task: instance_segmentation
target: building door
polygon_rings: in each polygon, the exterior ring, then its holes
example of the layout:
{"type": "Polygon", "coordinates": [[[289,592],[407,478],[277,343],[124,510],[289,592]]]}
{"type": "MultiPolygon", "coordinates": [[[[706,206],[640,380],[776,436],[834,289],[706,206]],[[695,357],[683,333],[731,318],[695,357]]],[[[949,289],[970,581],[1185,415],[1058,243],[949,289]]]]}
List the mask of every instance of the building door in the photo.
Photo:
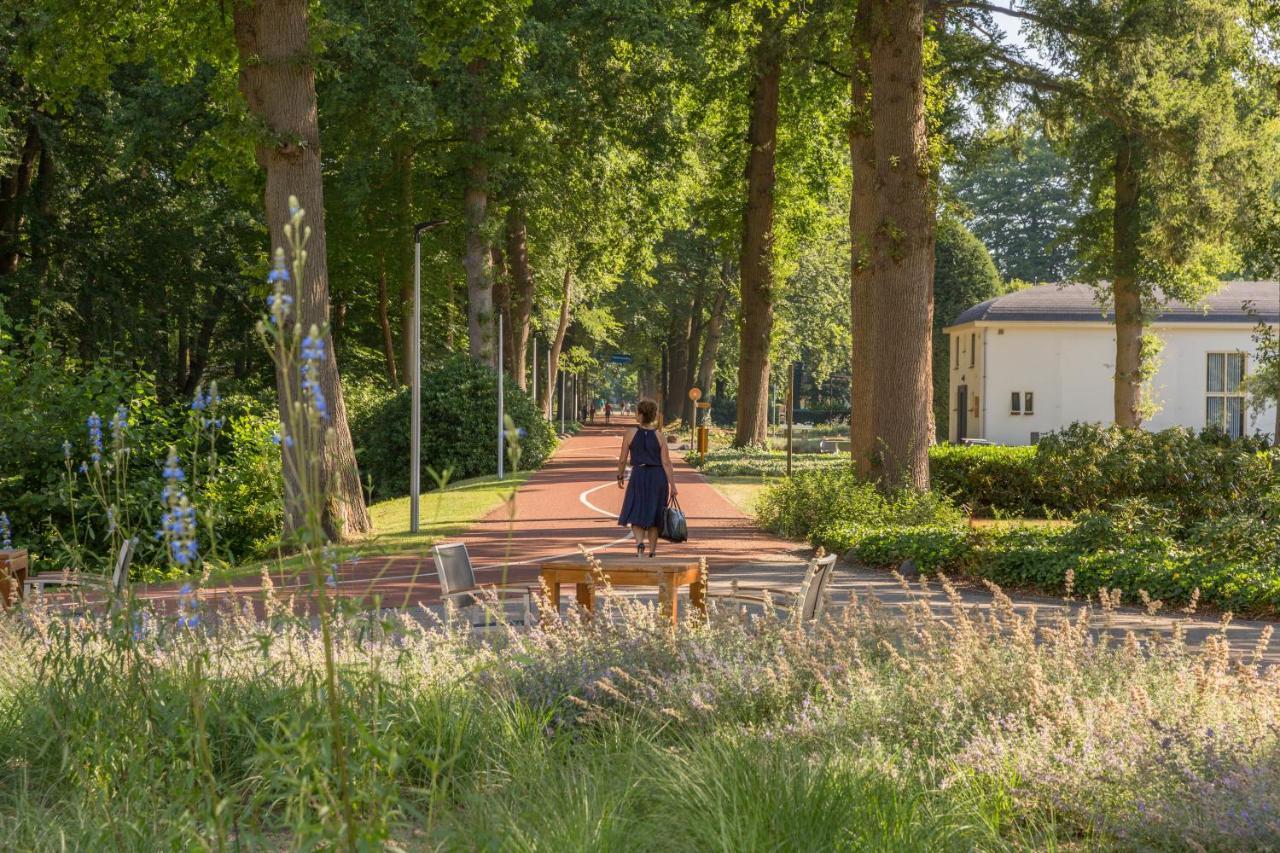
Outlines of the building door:
{"type": "Polygon", "coordinates": [[[967,385],[960,385],[957,390],[956,431],[956,442],[960,444],[967,436],[967,385]]]}

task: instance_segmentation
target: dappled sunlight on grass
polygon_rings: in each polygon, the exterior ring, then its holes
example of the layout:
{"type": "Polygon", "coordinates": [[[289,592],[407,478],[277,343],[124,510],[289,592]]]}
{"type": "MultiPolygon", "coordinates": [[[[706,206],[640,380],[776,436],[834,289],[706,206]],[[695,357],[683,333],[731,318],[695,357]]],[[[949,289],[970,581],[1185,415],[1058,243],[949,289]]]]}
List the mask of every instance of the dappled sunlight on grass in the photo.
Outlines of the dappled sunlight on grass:
{"type": "Polygon", "coordinates": [[[708,481],[713,488],[748,516],[753,516],[758,498],[776,478],[756,476],[709,476],[708,481]]]}
{"type": "MultiPolygon", "coordinates": [[[[375,533],[366,539],[334,547],[334,551],[339,562],[353,558],[411,553],[425,554],[434,543],[459,534],[497,508],[531,476],[531,472],[517,472],[500,481],[493,475],[472,478],[448,484],[446,488],[422,493],[420,505],[421,520],[419,533],[409,531],[409,496],[386,500],[369,506],[375,533]]],[[[215,582],[257,574],[264,568],[274,572],[301,570],[304,564],[295,556],[274,559],[255,559],[236,566],[210,572],[210,581],[215,582]]]]}

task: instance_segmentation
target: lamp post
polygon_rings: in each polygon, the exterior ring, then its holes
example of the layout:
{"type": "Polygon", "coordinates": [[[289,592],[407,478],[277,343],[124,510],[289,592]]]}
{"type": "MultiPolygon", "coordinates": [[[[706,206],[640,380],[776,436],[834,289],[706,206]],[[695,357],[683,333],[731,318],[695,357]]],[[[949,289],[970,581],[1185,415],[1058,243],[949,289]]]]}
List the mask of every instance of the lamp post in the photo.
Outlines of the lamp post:
{"type": "Polygon", "coordinates": [[[445,224],[445,220],[431,220],[414,225],[414,299],[411,340],[408,344],[411,348],[411,450],[410,483],[410,532],[419,533],[420,522],[421,415],[420,409],[421,385],[421,234],[445,224]]]}
{"type": "Polygon", "coordinates": [[[497,357],[497,479],[501,481],[505,476],[504,441],[505,437],[504,422],[504,372],[503,360],[504,356],[503,345],[503,318],[499,311],[497,317],[497,342],[498,346],[497,357]]]}

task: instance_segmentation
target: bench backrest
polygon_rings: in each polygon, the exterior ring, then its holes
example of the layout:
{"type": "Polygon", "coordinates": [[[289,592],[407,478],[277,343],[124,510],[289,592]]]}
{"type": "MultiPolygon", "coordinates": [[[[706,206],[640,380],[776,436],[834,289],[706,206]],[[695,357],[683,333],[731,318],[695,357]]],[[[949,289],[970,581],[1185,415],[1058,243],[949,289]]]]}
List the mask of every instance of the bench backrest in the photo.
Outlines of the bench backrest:
{"type": "Polygon", "coordinates": [[[810,562],[800,589],[800,605],[799,615],[802,620],[807,621],[814,619],[818,614],[831,577],[834,573],[834,568],[837,558],[836,554],[830,554],[818,558],[810,562]]]}
{"type": "Polygon", "coordinates": [[[135,543],[133,539],[126,538],[118,553],[111,580],[111,592],[117,597],[123,596],[128,588],[129,568],[134,553],[135,543]]]}
{"type": "MultiPolygon", "coordinates": [[[[464,542],[433,546],[433,556],[443,597],[456,597],[461,592],[472,590],[476,587],[476,577],[464,542]]],[[[458,603],[471,604],[469,596],[467,601],[458,603]]]]}

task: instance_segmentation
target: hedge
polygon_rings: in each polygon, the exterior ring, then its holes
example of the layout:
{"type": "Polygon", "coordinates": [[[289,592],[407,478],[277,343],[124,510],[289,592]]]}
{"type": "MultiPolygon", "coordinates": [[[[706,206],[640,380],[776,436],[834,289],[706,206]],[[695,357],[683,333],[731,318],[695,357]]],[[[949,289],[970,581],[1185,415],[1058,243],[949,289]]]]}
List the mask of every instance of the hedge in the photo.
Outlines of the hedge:
{"type": "MultiPolygon", "coordinates": [[[[496,472],[497,374],[465,356],[456,356],[422,375],[422,483],[425,489],[434,484],[430,471],[441,474],[448,469],[453,480],[496,472]]],[[[376,499],[409,494],[410,399],[409,389],[400,389],[372,401],[352,414],[351,427],[361,474],[376,499]]],[[[531,398],[511,383],[504,386],[504,412],[524,434],[519,443],[521,454],[519,469],[538,468],[555,447],[556,439],[552,426],[543,418],[531,398]]]]}

